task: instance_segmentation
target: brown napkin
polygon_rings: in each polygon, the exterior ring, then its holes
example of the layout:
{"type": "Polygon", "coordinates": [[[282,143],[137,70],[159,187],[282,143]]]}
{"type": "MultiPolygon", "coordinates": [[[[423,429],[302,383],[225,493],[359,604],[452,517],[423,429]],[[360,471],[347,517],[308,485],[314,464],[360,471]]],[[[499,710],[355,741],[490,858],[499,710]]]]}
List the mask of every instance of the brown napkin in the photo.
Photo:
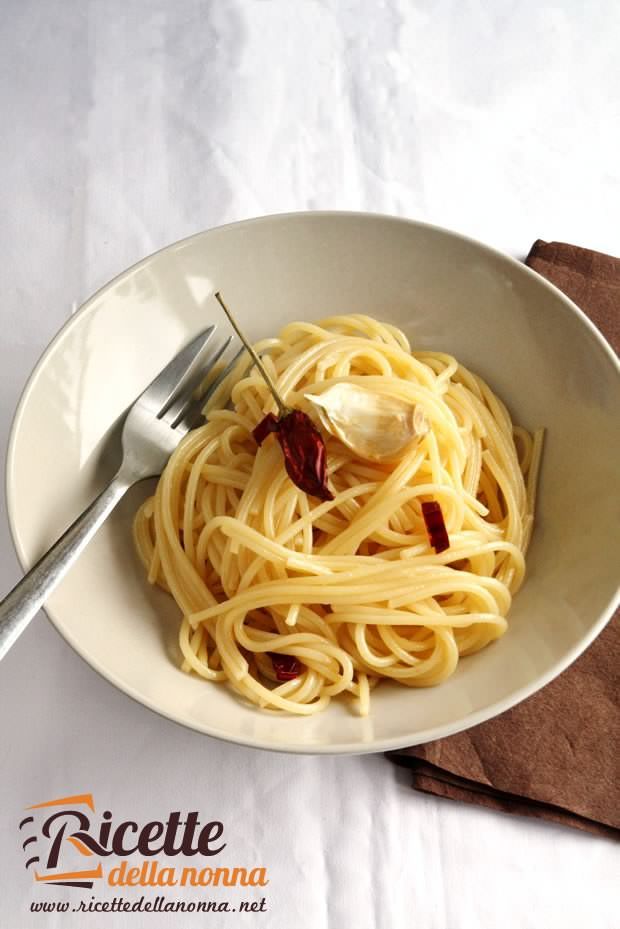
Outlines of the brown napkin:
{"type": "MultiPolygon", "coordinates": [[[[620,744],[620,712],[618,704],[620,670],[620,617],[617,613],[601,634],[576,662],[542,690],[505,713],[465,732],[434,742],[389,753],[390,760],[411,769],[414,788],[434,795],[564,824],[601,835],[620,836],[620,777],[618,748],[620,744]]],[[[564,243],[536,241],[525,262],[560,288],[590,316],[618,353],[620,349],[620,259],[564,243]]]]}

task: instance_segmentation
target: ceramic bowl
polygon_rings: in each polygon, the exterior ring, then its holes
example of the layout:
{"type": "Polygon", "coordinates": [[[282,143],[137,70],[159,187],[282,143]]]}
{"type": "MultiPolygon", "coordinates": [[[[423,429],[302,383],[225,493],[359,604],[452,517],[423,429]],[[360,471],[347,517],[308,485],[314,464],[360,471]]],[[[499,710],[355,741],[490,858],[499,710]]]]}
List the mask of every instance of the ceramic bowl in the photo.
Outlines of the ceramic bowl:
{"type": "Polygon", "coordinates": [[[252,339],[274,334],[285,322],[343,313],[366,313],[400,326],[416,347],[447,351],[484,377],[507,404],[516,421],[530,429],[547,428],[536,526],[528,558],[528,576],[509,613],[509,632],[484,651],[461,661],[453,677],[438,687],[418,690],[384,684],[373,692],[370,717],[358,718],[349,701],[333,701],[326,712],[309,718],[284,716],[250,707],[224,686],[216,686],[179,671],[178,612],[168,595],[148,585],[132,546],[131,522],[135,508],[153,484],[134,487],[48,602],[47,614],[71,646],[113,685],[160,714],[206,734],[260,748],[312,753],[375,752],[443,737],[492,717],[531,695],[566,668],[593,640],[613,611],[618,572],[618,539],[612,504],[620,454],[620,379],[618,362],[606,342],[579,309],[549,283],[517,261],[451,231],[414,222],[369,214],[306,213],[266,217],[210,230],[173,245],[141,261],[95,294],[55,337],[30,378],[14,420],[7,466],[9,518],[19,558],[26,569],[100,490],[115,464],[105,452],[119,416],[170,357],[196,332],[215,320],[225,326],[212,293],[220,288],[252,339]]]}

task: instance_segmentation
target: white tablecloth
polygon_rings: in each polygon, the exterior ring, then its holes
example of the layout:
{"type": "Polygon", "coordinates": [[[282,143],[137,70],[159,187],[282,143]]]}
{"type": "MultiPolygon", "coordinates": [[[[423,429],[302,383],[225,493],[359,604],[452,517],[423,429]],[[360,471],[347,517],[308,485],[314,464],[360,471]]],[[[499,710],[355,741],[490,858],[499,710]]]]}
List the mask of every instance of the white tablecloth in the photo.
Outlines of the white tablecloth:
{"type": "MultiPolygon", "coordinates": [[[[536,237],[565,240],[615,253],[620,252],[620,139],[617,102],[620,7],[614,3],[393,0],[4,0],[0,33],[0,266],[1,270],[0,437],[4,449],[19,393],[40,352],[72,311],[111,276],[155,249],[203,228],[252,215],[299,209],[342,208],[394,213],[453,227],[522,258],[536,237]]],[[[112,688],[76,656],[41,615],[0,666],[0,731],[2,811],[0,925],[5,929],[40,927],[175,927],[241,925],[304,929],[433,929],[617,927],[619,917],[612,896],[612,873],[619,860],[612,841],[414,794],[403,775],[381,757],[319,758],[275,755],[218,743],[159,718],[112,688]],[[31,901],[89,899],[90,893],[73,888],[40,889],[26,870],[18,827],[25,805],[85,791],[118,819],[161,819],[172,810],[193,810],[224,823],[227,864],[267,867],[270,884],[247,899],[265,898],[266,913],[220,915],[31,913],[31,901]]],[[[3,506],[0,523],[0,583],[4,590],[19,578],[3,506]]],[[[226,892],[234,906],[249,893],[234,888],[226,892]]],[[[176,890],[173,899],[196,899],[195,892],[176,890]]],[[[128,887],[123,896],[134,902],[142,891],[128,887]]]]}

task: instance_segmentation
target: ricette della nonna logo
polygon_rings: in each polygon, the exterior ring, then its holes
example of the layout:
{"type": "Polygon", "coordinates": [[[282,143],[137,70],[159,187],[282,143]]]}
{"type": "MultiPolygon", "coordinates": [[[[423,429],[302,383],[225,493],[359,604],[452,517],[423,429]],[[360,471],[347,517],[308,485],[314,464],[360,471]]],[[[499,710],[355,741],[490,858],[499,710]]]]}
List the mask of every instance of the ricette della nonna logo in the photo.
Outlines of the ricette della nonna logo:
{"type": "MultiPolygon", "coordinates": [[[[218,820],[209,820],[198,811],[172,810],[163,818],[143,822],[117,817],[110,808],[97,811],[92,793],[84,793],[44,801],[27,807],[18,825],[26,868],[39,888],[66,887],[88,889],[107,887],[120,888],[224,888],[264,888],[269,882],[266,867],[257,865],[219,866],[216,858],[228,847],[224,835],[224,824],[218,820]]],[[[265,911],[264,898],[262,904],[241,902],[238,910],[265,911]]]]}

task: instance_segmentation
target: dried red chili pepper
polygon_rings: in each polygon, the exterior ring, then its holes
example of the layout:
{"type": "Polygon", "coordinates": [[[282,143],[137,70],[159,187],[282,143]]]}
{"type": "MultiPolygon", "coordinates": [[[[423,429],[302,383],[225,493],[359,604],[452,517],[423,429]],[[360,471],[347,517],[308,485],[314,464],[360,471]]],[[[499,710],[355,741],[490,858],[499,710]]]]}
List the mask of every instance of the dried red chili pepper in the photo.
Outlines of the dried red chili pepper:
{"type": "Polygon", "coordinates": [[[450,543],[442,512],[440,505],[437,501],[422,502],[422,511],[430,543],[437,554],[449,548],[450,543]]]}
{"type": "Polygon", "coordinates": [[[294,484],[307,493],[322,500],[332,500],[333,496],[326,483],[326,451],[323,439],[308,415],[298,410],[293,410],[278,418],[271,412],[254,428],[253,435],[259,446],[270,433],[274,432],[282,449],[287,472],[294,484]]]}
{"type": "Polygon", "coordinates": [[[308,415],[298,410],[289,410],[284,404],[271,378],[254,349],[247,340],[222,298],[218,291],[214,295],[249,354],[269,389],[276,402],[280,414],[277,418],[273,413],[268,413],[253,431],[253,436],[260,446],[270,433],[275,433],[283,452],[287,472],[294,484],[307,493],[317,497],[322,500],[332,500],[333,496],[326,484],[326,451],[323,439],[308,415]]]}
{"type": "Polygon", "coordinates": [[[268,652],[267,654],[270,658],[278,681],[286,681],[294,679],[302,673],[303,669],[303,665],[293,656],[288,654],[268,652]]]}

